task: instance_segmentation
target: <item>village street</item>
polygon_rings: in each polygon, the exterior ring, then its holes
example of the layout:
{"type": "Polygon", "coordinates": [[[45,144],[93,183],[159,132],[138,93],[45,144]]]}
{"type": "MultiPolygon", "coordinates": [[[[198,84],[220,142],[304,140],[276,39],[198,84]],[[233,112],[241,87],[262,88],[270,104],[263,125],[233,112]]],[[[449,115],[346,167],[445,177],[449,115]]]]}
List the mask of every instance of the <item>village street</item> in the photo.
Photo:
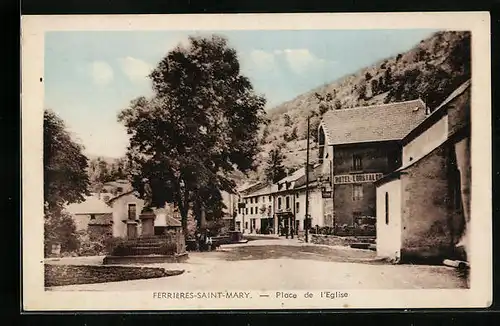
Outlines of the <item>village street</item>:
{"type": "MultiPolygon", "coordinates": [[[[213,252],[190,252],[188,262],[176,264],[151,264],[147,266],[162,267],[171,270],[184,270],[184,274],[169,277],[118,282],[62,286],[49,288],[54,291],[141,291],[196,290],[240,290],[244,289],[261,291],[281,289],[293,290],[352,289],[399,289],[466,288],[466,281],[458,275],[455,269],[443,266],[415,265],[394,265],[378,260],[374,251],[353,249],[346,247],[334,247],[301,243],[298,239],[265,239],[250,241],[246,244],[232,245],[225,245],[213,252]]],[[[82,257],[78,258],[63,258],[50,263],[57,264],[100,264],[102,257],[82,257]]]]}

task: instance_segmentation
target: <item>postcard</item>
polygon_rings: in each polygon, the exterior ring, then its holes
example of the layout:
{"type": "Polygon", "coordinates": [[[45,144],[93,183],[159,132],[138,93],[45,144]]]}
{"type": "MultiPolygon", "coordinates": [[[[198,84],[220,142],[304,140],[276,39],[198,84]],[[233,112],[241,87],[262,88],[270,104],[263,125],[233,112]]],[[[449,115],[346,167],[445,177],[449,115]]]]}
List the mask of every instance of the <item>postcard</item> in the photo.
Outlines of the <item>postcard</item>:
{"type": "Polygon", "coordinates": [[[241,310],[411,308],[478,308],[492,305],[492,254],[490,18],[486,12],[430,12],[422,13],[370,13],[22,16],[22,293],[23,311],[241,310]]]}

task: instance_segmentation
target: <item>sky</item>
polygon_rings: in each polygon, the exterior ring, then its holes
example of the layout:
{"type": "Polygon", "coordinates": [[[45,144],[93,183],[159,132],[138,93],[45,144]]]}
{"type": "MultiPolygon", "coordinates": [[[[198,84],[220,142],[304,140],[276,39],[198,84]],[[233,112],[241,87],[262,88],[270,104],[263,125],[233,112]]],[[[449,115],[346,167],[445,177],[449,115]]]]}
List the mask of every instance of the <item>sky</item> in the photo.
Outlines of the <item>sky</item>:
{"type": "Polygon", "coordinates": [[[185,44],[189,35],[207,35],[214,33],[228,37],[228,44],[238,52],[242,73],[250,78],[256,92],[266,97],[268,109],[321,85],[335,80],[385,58],[409,50],[421,40],[431,35],[436,30],[421,29],[417,30],[344,30],[203,31],[202,34],[196,31],[86,31],[50,32],[45,34],[44,80],[45,89],[44,106],[56,112],[65,122],[74,139],[84,146],[84,154],[119,158],[125,154],[128,140],[125,128],[117,121],[117,116],[135,97],[152,95],[151,84],[147,76],[160,60],[179,43],[185,44]]]}

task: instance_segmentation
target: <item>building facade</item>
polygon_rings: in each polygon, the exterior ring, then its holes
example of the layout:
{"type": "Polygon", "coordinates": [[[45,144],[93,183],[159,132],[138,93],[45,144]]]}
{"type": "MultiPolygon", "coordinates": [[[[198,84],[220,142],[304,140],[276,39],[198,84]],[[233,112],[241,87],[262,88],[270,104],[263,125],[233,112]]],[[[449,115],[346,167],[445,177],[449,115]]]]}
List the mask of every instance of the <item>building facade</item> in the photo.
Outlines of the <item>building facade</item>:
{"type": "Polygon", "coordinates": [[[386,175],[377,182],[377,252],[379,256],[389,258],[394,261],[403,261],[415,259],[440,259],[447,258],[467,260],[467,235],[470,218],[470,91],[470,80],[456,90],[420,124],[402,139],[403,149],[403,166],[386,175]]]}
{"type": "Polygon", "coordinates": [[[112,228],[113,224],[112,215],[112,210],[105,202],[101,200],[97,194],[93,194],[90,196],[86,196],[81,203],[74,203],[67,206],[65,210],[71,215],[75,223],[76,231],[86,231],[92,239],[103,236],[112,236],[112,228]]]}
{"type": "Polygon", "coordinates": [[[141,235],[141,225],[139,217],[144,206],[144,200],[140,199],[132,190],[121,194],[110,199],[107,204],[112,208],[113,224],[113,237],[128,237],[127,231],[128,232],[127,224],[131,224],[136,225],[137,235],[141,235]]]}
{"type": "Polygon", "coordinates": [[[411,101],[330,111],[325,114],[318,129],[319,161],[322,167],[320,171],[323,187],[330,187],[329,196],[323,196],[323,206],[324,222],[326,226],[352,228],[368,218],[375,220],[377,203],[375,181],[402,165],[402,138],[425,119],[428,112],[424,103],[420,100],[411,101]]]}
{"type": "Polygon", "coordinates": [[[306,186],[305,167],[298,170],[274,184],[268,185],[261,183],[249,186],[240,190],[240,197],[239,201],[240,205],[236,219],[236,223],[237,229],[245,233],[255,233],[289,235],[296,235],[300,232],[304,231],[305,227],[324,226],[323,210],[321,192],[313,173],[314,167],[311,167],[310,179],[308,188],[309,194],[309,206],[308,211],[309,219],[306,219],[306,186]]]}

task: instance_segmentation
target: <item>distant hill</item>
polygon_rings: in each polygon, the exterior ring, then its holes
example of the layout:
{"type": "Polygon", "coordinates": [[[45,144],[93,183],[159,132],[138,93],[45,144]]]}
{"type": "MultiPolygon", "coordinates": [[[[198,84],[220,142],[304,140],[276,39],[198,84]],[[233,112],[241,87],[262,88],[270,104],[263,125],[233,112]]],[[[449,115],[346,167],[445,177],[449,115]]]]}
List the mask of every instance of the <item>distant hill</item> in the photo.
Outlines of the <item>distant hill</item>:
{"type": "MultiPolygon", "coordinates": [[[[271,109],[268,113],[268,124],[262,127],[259,135],[262,149],[257,158],[257,172],[248,175],[250,181],[262,179],[268,151],[278,142],[285,142],[286,165],[292,171],[305,164],[307,117],[310,113],[315,116],[311,119],[311,130],[316,130],[323,114],[329,110],[343,109],[369,105],[411,100],[421,98],[432,111],[458,86],[470,78],[470,32],[445,31],[436,33],[417,44],[410,50],[382,60],[360,70],[298,96],[271,109]]],[[[317,152],[313,147],[310,158],[312,163],[317,160],[317,152]]]]}

